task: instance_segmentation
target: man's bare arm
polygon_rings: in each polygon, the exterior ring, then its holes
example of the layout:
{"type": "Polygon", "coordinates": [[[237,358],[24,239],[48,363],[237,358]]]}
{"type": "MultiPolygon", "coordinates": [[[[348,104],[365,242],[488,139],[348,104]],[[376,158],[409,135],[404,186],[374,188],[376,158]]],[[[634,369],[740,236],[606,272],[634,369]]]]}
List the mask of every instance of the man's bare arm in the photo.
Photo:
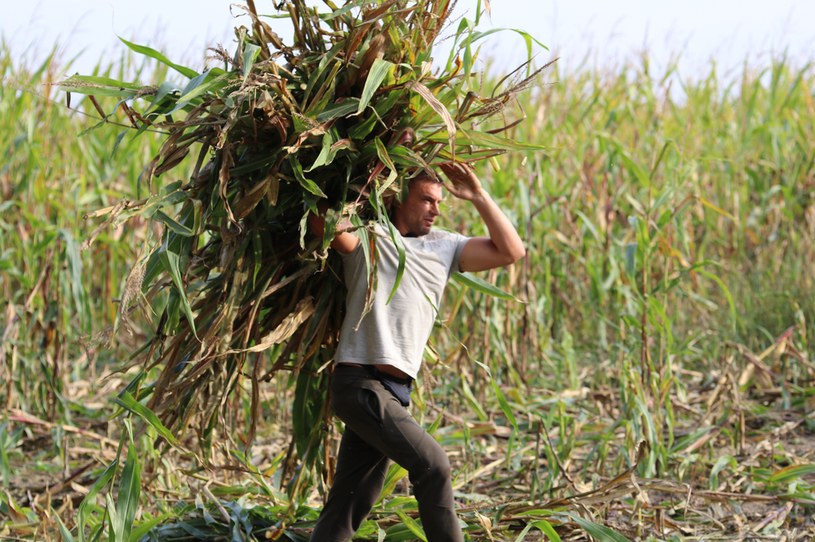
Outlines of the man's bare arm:
{"type": "Polygon", "coordinates": [[[470,239],[465,246],[460,256],[459,265],[461,271],[482,271],[511,264],[522,258],[526,252],[524,245],[515,228],[491,197],[483,188],[472,168],[464,164],[456,163],[448,163],[440,166],[452,184],[447,190],[456,197],[472,202],[488,229],[489,237],[478,237],[470,239]]]}

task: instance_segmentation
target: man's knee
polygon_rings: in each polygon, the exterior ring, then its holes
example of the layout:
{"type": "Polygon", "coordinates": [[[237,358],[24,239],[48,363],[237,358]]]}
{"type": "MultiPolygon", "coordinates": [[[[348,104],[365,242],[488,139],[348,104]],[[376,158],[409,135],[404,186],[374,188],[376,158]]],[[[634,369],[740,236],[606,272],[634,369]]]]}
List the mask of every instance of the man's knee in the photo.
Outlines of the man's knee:
{"type": "Polygon", "coordinates": [[[414,484],[424,482],[430,480],[446,480],[450,478],[452,471],[449,459],[443,449],[439,446],[426,451],[423,465],[417,470],[420,472],[411,472],[410,474],[414,484]]]}

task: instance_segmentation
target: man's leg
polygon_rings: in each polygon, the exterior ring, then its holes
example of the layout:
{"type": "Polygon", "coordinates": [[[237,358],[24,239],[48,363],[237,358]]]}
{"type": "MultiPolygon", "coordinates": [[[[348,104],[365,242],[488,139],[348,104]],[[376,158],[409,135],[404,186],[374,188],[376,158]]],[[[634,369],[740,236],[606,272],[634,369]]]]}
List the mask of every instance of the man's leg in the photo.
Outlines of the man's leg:
{"type": "Polygon", "coordinates": [[[327,500],[311,538],[312,542],[342,542],[350,540],[375,503],[381,491],[388,468],[388,459],[377,450],[369,445],[350,429],[346,428],[342,438],[338,455],[337,470],[327,500]]]}
{"type": "Polygon", "coordinates": [[[385,402],[382,431],[365,437],[372,445],[377,447],[390,458],[407,470],[418,505],[423,527],[429,542],[459,542],[463,540],[462,530],[455,509],[451,479],[451,468],[447,454],[434,438],[425,431],[388,391],[384,390],[376,395],[385,402]]]}
{"type": "MultiPolygon", "coordinates": [[[[462,541],[463,537],[454,506],[449,459],[443,449],[413,418],[410,414],[365,368],[343,368],[335,372],[333,389],[335,413],[346,423],[346,435],[349,429],[362,441],[407,469],[414,488],[424,529],[430,542],[462,541]]],[[[340,464],[336,475],[340,475],[340,464]]]]}

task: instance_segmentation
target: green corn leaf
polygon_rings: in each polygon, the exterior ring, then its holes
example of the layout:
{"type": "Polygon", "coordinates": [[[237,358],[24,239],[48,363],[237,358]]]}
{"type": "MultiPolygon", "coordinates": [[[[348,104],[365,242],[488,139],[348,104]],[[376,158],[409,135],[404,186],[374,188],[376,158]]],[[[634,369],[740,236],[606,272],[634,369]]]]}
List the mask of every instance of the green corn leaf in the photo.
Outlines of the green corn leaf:
{"type": "Polygon", "coordinates": [[[383,82],[394,65],[389,61],[382,59],[376,59],[373,63],[367,77],[359,103],[356,112],[357,115],[362,113],[368,105],[376,92],[383,82]]]}
{"type": "Polygon", "coordinates": [[[295,444],[299,455],[304,458],[311,456],[318,451],[312,445],[319,436],[321,428],[320,420],[326,398],[326,390],[322,376],[316,377],[309,372],[303,371],[297,377],[294,400],[292,406],[292,421],[295,444]]]}
{"type": "Polygon", "coordinates": [[[59,516],[60,515],[55,515],[56,519],[58,523],[59,531],[63,542],[75,542],[75,539],[70,531],[68,530],[59,516]]]}
{"type": "Polygon", "coordinates": [[[417,539],[422,541],[427,542],[427,538],[422,528],[417,521],[407,515],[404,511],[400,510],[396,510],[396,513],[402,521],[404,526],[408,528],[413,535],[417,537],[417,539]]]}
{"type": "Polygon", "coordinates": [[[451,278],[458,283],[490,296],[510,301],[519,301],[516,297],[486,281],[468,272],[454,272],[451,278]]]}
{"type": "Polygon", "coordinates": [[[207,92],[218,90],[223,87],[224,84],[228,83],[231,77],[230,73],[224,73],[220,70],[213,69],[205,72],[192,79],[182,91],[177,103],[172,112],[180,110],[207,92]]]}
{"type": "Polygon", "coordinates": [[[390,187],[397,177],[397,171],[395,166],[388,153],[388,151],[381,139],[377,137],[375,140],[375,144],[377,155],[382,163],[389,169],[389,173],[386,179],[377,189],[377,197],[381,197],[384,192],[390,187]]]}
{"type": "Polygon", "coordinates": [[[495,381],[491,379],[491,385],[498,401],[500,408],[515,431],[518,431],[518,425],[514,413],[507,400],[505,395],[495,381]]]}
{"type": "Polygon", "coordinates": [[[551,542],[561,542],[561,539],[551,524],[545,520],[538,520],[528,523],[515,540],[515,542],[521,542],[526,540],[526,535],[534,528],[546,535],[547,539],[551,542]]]}
{"type": "Polygon", "coordinates": [[[315,161],[304,173],[308,173],[317,168],[322,166],[329,165],[333,162],[339,152],[344,150],[353,149],[354,145],[351,140],[346,138],[338,140],[335,139],[337,135],[334,131],[329,131],[323,137],[323,145],[320,153],[315,161]]]}
{"type": "Polygon", "coordinates": [[[451,154],[455,154],[455,146],[458,130],[454,120],[452,116],[445,105],[439,101],[429,88],[417,81],[409,83],[408,88],[412,91],[420,95],[431,108],[443,121],[445,125],[447,133],[447,140],[451,154]]]}
{"type": "Polygon", "coordinates": [[[150,47],[136,44],[121,37],[118,38],[129,48],[135,52],[154,59],[180,73],[186,77],[193,78],[199,75],[195,70],[175,63],[171,61],[162,53],[150,47]]]}
{"type": "Polygon", "coordinates": [[[700,428],[677,440],[670,451],[673,454],[678,454],[682,452],[692,444],[696,442],[704,436],[715,430],[714,427],[709,426],[700,428]]]}
{"type": "Polygon", "coordinates": [[[242,70],[244,81],[248,76],[261,50],[260,46],[250,43],[246,43],[243,52],[243,61],[242,70]]]}
{"type": "MultiPolygon", "coordinates": [[[[389,154],[395,165],[404,167],[400,169],[411,168],[418,168],[425,169],[430,167],[421,155],[410,149],[400,146],[398,146],[389,148],[389,154]]],[[[470,158],[472,155],[468,155],[470,158]]]]}
{"type": "Polygon", "coordinates": [[[636,273],[636,261],[637,249],[638,247],[636,243],[627,243],[625,247],[625,269],[629,276],[633,277],[636,273]]]}
{"type": "Polygon", "coordinates": [[[583,223],[588,229],[592,235],[596,242],[603,242],[603,238],[600,233],[596,227],[586,214],[579,210],[575,212],[581,219],[583,223]]]}
{"type": "Polygon", "coordinates": [[[180,258],[178,254],[172,251],[165,245],[158,252],[160,261],[165,270],[171,277],[180,301],[182,309],[194,334],[196,332],[195,319],[193,315],[192,310],[186,295],[179,264],[180,258]]]}
{"type": "Polygon", "coordinates": [[[111,494],[107,493],[105,496],[105,508],[109,517],[108,531],[109,535],[108,537],[110,542],[120,542],[121,539],[117,536],[117,528],[120,524],[121,520],[118,515],[118,510],[111,494]]]}
{"type": "Polygon", "coordinates": [[[175,437],[165,425],[161,422],[153,411],[135,399],[131,393],[126,391],[114,400],[115,402],[127,410],[138,416],[155,429],[158,434],[174,446],[178,446],[179,444],[175,437]]]}
{"type": "Polygon", "coordinates": [[[325,198],[327,197],[319,186],[313,181],[305,176],[302,166],[295,156],[289,158],[289,163],[295,175],[295,178],[302,187],[309,192],[321,198],[325,198]]]}
{"type": "Polygon", "coordinates": [[[336,56],[344,49],[340,46],[336,44],[332,50],[320,59],[318,69],[314,70],[309,77],[308,83],[303,95],[301,103],[301,108],[306,114],[315,112],[325,106],[332,92],[336,87],[336,77],[343,66],[343,62],[336,56]]]}
{"type": "Polygon", "coordinates": [[[597,138],[613,147],[616,153],[631,176],[639,182],[642,187],[647,188],[651,187],[652,181],[650,173],[640,166],[626,149],[622,142],[607,133],[599,133],[597,138]]]}
{"type": "Polygon", "coordinates": [[[356,98],[348,98],[334,104],[319,113],[316,120],[322,122],[348,116],[358,111],[359,109],[360,100],[356,98]]]}
{"type": "Polygon", "coordinates": [[[156,526],[174,516],[170,513],[164,513],[148,520],[140,522],[137,526],[132,529],[130,535],[129,542],[138,542],[148,535],[156,526]]]}
{"type": "Polygon", "coordinates": [[[517,34],[524,40],[527,51],[527,58],[531,58],[532,54],[532,47],[534,43],[546,51],[550,50],[547,46],[528,32],[515,28],[503,27],[501,28],[495,28],[480,32],[482,31],[473,32],[471,40],[473,42],[484,38],[496,32],[504,32],[509,31],[517,34]]]}
{"type": "Polygon", "coordinates": [[[808,475],[815,474],[815,464],[809,464],[795,465],[786,467],[776,472],[769,477],[768,481],[773,483],[784,482],[808,475]]]}
{"type": "Polygon", "coordinates": [[[461,390],[467,402],[473,410],[481,422],[487,421],[489,417],[481,404],[475,396],[466,380],[467,379],[461,379],[461,390]]]}
{"type": "Polygon", "coordinates": [[[334,143],[334,135],[331,131],[324,133],[322,143],[321,152],[310,167],[304,170],[305,174],[321,166],[330,164],[333,159],[336,152],[332,152],[332,147],[334,143]]]}
{"type": "Polygon", "coordinates": [[[129,541],[133,524],[138,506],[141,484],[140,474],[141,466],[134,444],[130,443],[128,447],[127,459],[122,474],[116,506],[115,521],[113,526],[117,541],[129,541]]]}
{"type": "Polygon", "coordinates": [[[408,474],[407,470],[395,463],[392,463],[389,468],[382,490],[377,500],[377,505],[381,504],[382,502],[392,494],[398,483],[401,480],[408,474]]]}
{"type": "MultiPolygon", "coordinates": [[[[9,447],[7,444],[10,440],[7,428],[9,423],[4,422],[0,424],[0,471],[2,471],[2,478],[4,483],[4,487],[10,487],[11,469],[8,453],[9,447]]],[[[0,270],[2,270],[2,265],[0,265],[0,270]]]]}
{"type": "Polygon", "coordinates": [[[101,490],[110,483],[117,470],[119,464],[118,459],[114,459],[106,468],[98,479],[94,483],[79,505],[77,516],[77,529],[79,542],[84,542],[85,539],[84,532],[88,522],[89,509],[95,507],[96,497],[101,490]]]}
{"type": "Polygon", "coordinates": [[[561,542],[561,539],[558,534],[555,530],[551,523],[545,520],[538,520],[530,524],[538,529],[548,537],[551,542],[561,542]]]}
{"type": "Polygon", "coordinates": [[[328,22],[347,14],[351,13],[352,10],[357,8],[364,3],[359,0],[345,2],[347,4],[341,8],[339,8],[332,4],[327,2],[331,6],[332,10],[326,13],[319,13],[319,17],[324,21],[328,22]]]}
{"type": "MultiPolygon", "coordinates": [[[[640,414],[640,422],[644,425],[643,429],[648,442],[653,443],[659,442],[655,423],[652,412],[641,396],[635,396],[635,410],[640,414]]],[[[645,465],[647,476],[653,476],[656,470],[656,455],[652,450],[646,457],[645,465]]]]}
{"type": "Polygon", "coordinates": [[[621,149],[617,151],[620,158],[628,171],[639,181],[640,185],[646,188],[651,186],[652,180],[648,172],[632,159],[631,155],[621,149]]]}
{"type": "Polygon", "coordinates": [[[166,225],[170,230],[180,235],[187,237],[193,236],[194,234],[193,230],[170,217],[160,210],[157,210],[153,217],[155,219],[166,225]]]}
{"type": "Polygon", "coordinates": [[[162,82],[157,91],[153,97],[150,106],[146,111],[146,115],[172,110],[173,108],[164,103],[165,98],[172,97],[176,98],[180,95],[181,91],[175,83],[167,82],[162,82]],[[162,111],[159,110],[161,107],[162,111]]]}
{"type": "Polygon", "coordinates": [[[63,81],[58,86],[63,90],[69,92],[74,92],[88,95],[118,97],[119,98],[134,98],[143,87],[140,85],[125,82],[102,76],[94,76],[74,75],[63,81]]]}
{"type": "MultiPolygon", "coordinates": [[[[489,133],[467,130],[459,126],[456,133],[456,145],[473,145],[477,147],[484,147],[506,151],[512,150],[521,151],[537,151],[546,150],[546,146],[531,143],[527,143],[489,133]]],[[[447,142],[448,138],[443,134],[437,133],[428,137],[428,139],[437,142],[447,142]]]]}
{"type": "Polygon", "coordinates": [[[402,280],[406,266],[406,249],[400,233],[396,229],[390,221],[387,221],[390,235],[397,249],[399,261],[393,287],[389,295],[387,302],[388,304],[392,300],[402,280]]]}
{"type": "Polygon", "coordinates": [[[698,198],[702,205],[720,215],[726,217],[735,222],[738,222],[737,218],[727,211],[721,208],[710,201],[704,197],[700,196],[698,198]]]}
{"type": "Polygon", "coordinates": [[[701,269],[697,270],[699,274],[708,278],[713,281],[719,286],[727,301],[730,312],[732,327],[732,329],[735,329],[739,319],[738,310],[737,312],[735,301],[729,287],[727,285],[720,277],[706,270],[701,269]]]}
{"type": "Polygon", "coordinates": [[[65,254],[68,264],[68,269],[70,289],[73,302],[83,330],[89,331],[91,327],[91,317],[90,300],[85,289],[85,282],[83,272],[83,266],[80,248],[70,231],[62,228],[59,233],[65,244],[65,254]]]}
{"type": "Polygon", "coordinates": [[[604,542],[631,542],[628,538],[617,532],[605,526],[598,524],[574,514],[568,514],[580,527],[582,529],[596,540],[604,542]]]}

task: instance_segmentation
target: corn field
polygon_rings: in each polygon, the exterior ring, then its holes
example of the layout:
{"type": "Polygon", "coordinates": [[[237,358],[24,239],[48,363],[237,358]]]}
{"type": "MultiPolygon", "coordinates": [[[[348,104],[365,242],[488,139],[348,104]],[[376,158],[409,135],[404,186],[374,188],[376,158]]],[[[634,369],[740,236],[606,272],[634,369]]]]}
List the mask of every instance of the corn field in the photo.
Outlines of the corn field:
{"type": "MultiPolygon", "coordinates": [[[[477,162],[478,174],[525,238],[528,256],[513,268],[451,283],[414,398],[414,414],[450,454],[460,518],[471,540],[811,540],[815,533],[815,364],[808,339],[815,337],[815,70],[780,57],[765,66],[746,65],[737,76],[723,76],[714,68],[695,78],[681,78],[672,66],[656,74],[646,59],[607,71],[598,68],[564,72],[554,63],[507,99],[507,109],[488,121],[517,147],[477,162]]],[[[6,158],[0,166],[0,400],[4,407],[0,423],[0,538],[12,540],[303,540],[319,514],[340,433],[337,421],[314,422],[325,443],[312,463],[292,436],[302,404],[293,384],[314,369],[282,366],[272,379],[220,381],[219,386],[237,386],[237,394],[196,396],[203,410],[213,398],[228,404],[234,417],[215,410],[197,432],[159,415],[144,391],[161,379],[162,367],[140,364],[161,316],[130,283],[153,242],[188,226],[171,218],[183,205],[170,196],[202,168],[195,151],[151,181],[143,169],[164,151],[165,133],[134,129],[126,101],[70,95],[57,87],[69,67],[54,57],[38,66],[20,65],[6,46],[0,53],[0,148],[6,158]],[[157,200],[168,207],[139,214],[157,200]]],[[[393,466],[379,502],[358,534],[359,539],[397,541],[425,539],[403,469],[393,466]]],[[[153,86],[173,78],[172,69],[149,55],[130,54],[97,69],[96,81],[138,80],[153,86]]],[[[478,236],[478,221],[469,207],[446,198],[441,227],[478,236]]],[[[502,83],[486,75],[471,83],[487,96],[502,83]]],[[[283,347],[252,353],[265,363],[283,347]]]]}

